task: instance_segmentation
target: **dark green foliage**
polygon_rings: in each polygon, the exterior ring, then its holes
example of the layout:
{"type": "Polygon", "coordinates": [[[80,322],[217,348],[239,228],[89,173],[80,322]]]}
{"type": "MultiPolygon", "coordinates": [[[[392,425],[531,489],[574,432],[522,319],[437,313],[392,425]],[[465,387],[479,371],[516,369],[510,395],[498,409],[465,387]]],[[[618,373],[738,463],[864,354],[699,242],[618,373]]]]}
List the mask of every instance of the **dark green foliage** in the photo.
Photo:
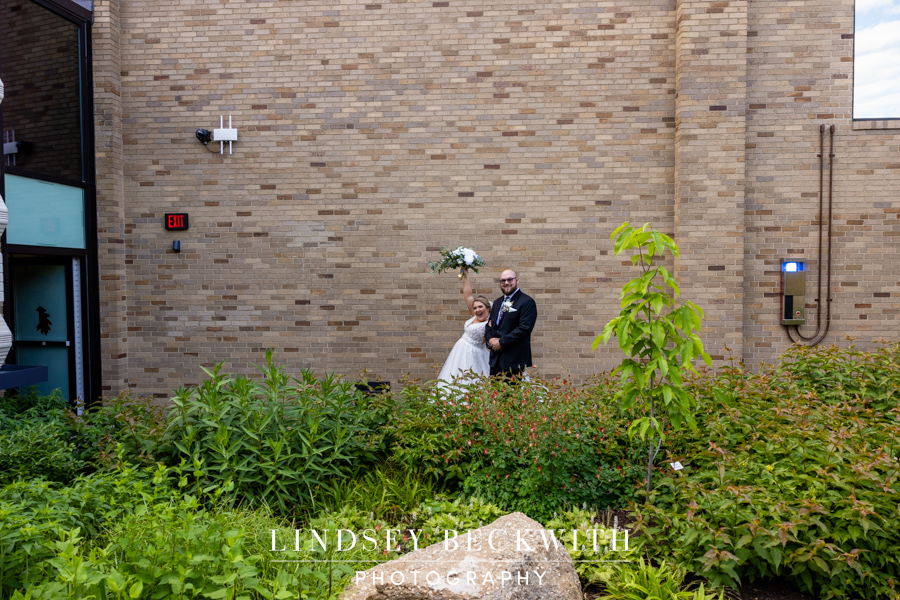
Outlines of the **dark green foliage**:
{"type": "Polygon", "coordinates": [[[59,482],[70,482],[86,465],[75,457],[75,445],[67,440],[67,431],[60,423],[35,420],[23,420],[18,423],[16,428],[0,431],[0,485],[12,482],[17,479],[27,479],[40,477],[59,482]]]}
{"type": "Polygon", "coordinates": [[[124,462],[149,466],[154,464],[166,423],[165,410],[148,397],[133,398],[127,390],[110,399],[104,399],[100,404],[85,411],[79,416],[71,411],[66,411],[67,421],[77,448],[77,453],[83,460],[90,461],[97,468],[108,468],[120,465],[124,462]]]}
{"type": "Polygon", "coordinates": [[[522,382],[512,385],[500,380],[465,388],[465,395],[454,399],[434,395],[422,405],[420,419],[441,423],[429,440],[430,446],[440,450],[439,460],[460,471],[464,491],[509,510],[521,511],[536,519],[546,519],[573,506],[621,507],[634,498],[643,468],[641,454],[647,450],[641,441],[629,441],[626,431],[628,421],[613,405],[613,390],[608,380],[602,379],[592,385],[578,388],[563,382],[522,382]]]}
{"type": "Polygon", "coordinates": [[[330,375],[318,380],[306,370],[300,380],[293,380],[280,368],[273,366],[271,352],[267,352],[262,381],[241,377],[233,378],[220,372],[222,364],[207,373],[209,377],[196,388],[178,390],[174,398],[164,443],[169,446],[168,464],[184,463],[184,473],[196,490],[233,484],[230,499],[256,506],[264,503],[286,514],[313,508],[317,492],[330,492],[332,479],[345,477],[361,464],[374,460],[381,445],[378,411],[369,411],[370,400],[348,383],[330,375]]]}
{"type": "Polygon", "coordinates": [[[833,348],[791,350],[780,367],[764,369],[757,375],[738,369],[724,369],[718,376],[696,380],[691,390],[699,399],[698,432],[678,441],[674,457],[688,466],[682,473],[659,480],[654,492],[658,508],[643,508],[640,525],[651,541],[648,547],[717,583],[735,584],[775,575],[788,576],[805,590],[824,598],[897,598],[900,581],[900,465],[900,427],[898,346],[869,353],[833,348]]]}
{"type": "Polygon", "coordinates": [[[46,481],[21,481],[0,488],[0,598],[7,598],[12,591],[43,580],[52,571],[48,561],[57,555],[56,543],[60,532],[78,530],[87,536],[97,537],[107,523],[142,510],[146,503],[161,500],[167,501],[171,493],[160,477],[153,481],[152,475],[127,468],[116,472],[97,473],[75,480],[71,485],[62,486],[46,481]]]}
{"type": "MultiPolygon", "coordinates": [[[[453,452],[458,445],[450,437],[454,423],[446,420],[443,412],[435,402],[440,398],[434,388],[421,385],[416,382],[407,382],[400,392],[390,419],[386,425],[386,435],[389,445],[389,462],[394,465],[420,473],[437,481],[445,490],[452,491],[457,490],[466,476],[469,466],[465,457],[453,452]]],[[[463,389],[477,389],[474,385],[463,389]]]]}
{"type": "Polygon", "coordinates": [[[0,398],[0,485],[20,479],[43,477],[49,480],[60,482],[69,482],[87,466],[76,455],[76,449],[66,416],[66,402],[58,393],[43,397],[31,392],[21,395],[10,395],[0,398]]]}
{"type": "Polygon", "coordinates": [[[11,394],[0,398],[0,483],[7,483],[17,479],[43,478],[59,482],[69,482],[77,475],[109,467],[120,461],[151,465],[164,427],[163,411],[146,398],[133,399],[127,392],[78,414],[76,410],[81,406],[65,401],[58,392],[40,397],[33,389],[23,394],[11,394]]]}

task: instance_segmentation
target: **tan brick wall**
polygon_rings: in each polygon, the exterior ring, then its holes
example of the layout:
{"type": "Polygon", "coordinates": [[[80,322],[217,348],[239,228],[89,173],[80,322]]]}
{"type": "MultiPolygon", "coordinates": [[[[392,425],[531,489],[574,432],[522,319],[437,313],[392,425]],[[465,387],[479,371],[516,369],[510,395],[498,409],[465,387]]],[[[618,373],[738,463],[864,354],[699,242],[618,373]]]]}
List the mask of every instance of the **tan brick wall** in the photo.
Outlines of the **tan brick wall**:
{"type": "MultiPolygon", "coordinates": [[[[879,338],[898,339],[897,300],[898,270],[898,192],[900,185],[900,123],[895,121],[893,130],[854,130],[851,122],[853,61],[853,0],[824,2],[751,2],[748,45],[747,210],[744,340],[744,357],[750,364],[772,360],[791,344],[778,322],[779,291],[777,274],[781,258],[802,257],[808,261],[807,316],[814,322],[818,259],[819,125],[835,125],[833,187],[832,319],[826,343],[872,347],[879,338]]],[[[815,332],[815,322],[800,329],[810,336],[815,332]]],[[[824,176],[825,200],[827,205],[828,172],[824,176]]]]}
{"type": "Polygon", "coordinates": [[[95,5],[92,35],[94,76],[95,146],[97,177],[97,191],[99,256],[101,308],[102,372],[104,394],[115,394],[128,384],[127,357],[127,323],[125,319],[127,300],[124,229],[126,220],[122,141],[121,62],[119,0],[109,0],[95,5]]]}
{"type": "Polygon", "coordinates": [[[676,61],[675,236],[681,250],[675,267],[683,297],[699,305],[704,310],[706,350],[714,360],[722,360],[729,354],[741,357],[743,350],[744,203],[745,175],[744,141],[746,136],[747,64],[746,56],[747,4],[745,0],[717,1],[683,0],[678,3],[676,61]]]}
{"type": "Polygon", "coordinates": [[[542,374],[581,377],[613,366],[620,358],[614,347],[590,352],[592,339],[618,310],[618,291],[635,270],[611,254],[610,232],[623,221],[646,222],[675,235],[685,252],[677,267],[685,295],[708,312],[707,345],[719,356],[726,345],[747,361],[772,360],[788,343],[769,294],[778,280],[773,261],[793,248],[809,254],[814,240],[814,134],[821,122],[838,123],[835,218],[835,299],[832,341],[850,332],[872,342],[876,328],[897,336],[890,298],[872,297],[896,286],[897,274],[862,254],[889,255],[894,249],[891,193],[897,190],[897,131],[850,131],[850,81],[852,49],[852,2],[663,1],[546,3],[529,9],[512,2],[283,3],[220,4],[146,0],[115,5],[97,1],[108,52],[95,58],[95,78],[106,86],[107,164],[99,167],[103,183],[101,265],[104,271],[106,383],[166,396],[175,386],[200,381],[200,368],[227,359],[227,369],[248,373],[272,346],[280,363],[355,376],[368,369],[370,378],[433,377],[460,333],[465,315],[455,276],[430,276],[427,264],[441,245],[469,244],[483,254],[491,266],[474,278],[477,291],[497,295],[493,280],[506,265],[518,268],[523,289],[537,298],[540,315],[534,338],[535,360],[542,374]],[[217,127],[220,114],[231,115],[240,137],[231,156],[209,153],[194,138],[194,129],[217,127]],[[191,230],[177,233],[162,230],[165,212],[190,212],[191,230]],[[115,132],[121,101],[121,151],[115,132]],[[170,251],[174,238],[183,242],[180,255],[170,251]]]}

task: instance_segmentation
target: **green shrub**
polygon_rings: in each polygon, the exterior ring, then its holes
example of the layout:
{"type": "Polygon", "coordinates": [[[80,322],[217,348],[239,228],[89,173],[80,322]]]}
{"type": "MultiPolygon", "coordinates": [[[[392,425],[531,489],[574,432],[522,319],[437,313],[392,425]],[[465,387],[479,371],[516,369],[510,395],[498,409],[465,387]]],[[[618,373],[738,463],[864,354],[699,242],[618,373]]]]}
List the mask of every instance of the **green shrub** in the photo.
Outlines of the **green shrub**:
{"type": "Polygon", "coordinates": [[[330,493],[319,493],[316,504],[317,511],[335,512],[345,508],[352,508],[365,512],[371,512],[375,517],[390,520],[400,519],[417,508],[421,503],[433,498],[437,492],[437,487],[432,478],[403,467],[388,463],[379,463],[370,467],[367,472],[355,476],[332,481],[330,493]]]}
{"type": "Polygon", "coordinates": [[[164,442],[169,445],[169,465],[184,461],[184,473],[191,481],[194,491],[233,483],[232,501],[256,506],[264,503],[277,508],[284,514],[311,509],[318,492],[331,492],[333,479],[343,477],[375,459],[381,444],[377,411],[369,412],[369,399],[356,391],[352,384],[328,375],[318,380],[308,371],[302,371],[302,380],[292,380],[282,369],[272,365],[272,352],[267,351],[262,382],[243,377],[232,378],[220,372],[222,364],[207,373],[209,377],[196,388],[178,390],[174,398],[164,442]]]}
{"type": "Polygon", "coordinates": [[[704,584],[700,583],[695,589],[689,589],[685,584],[686,570],[663,562],[657,567],[640,558],[635,563],[617,568],[606,583],[606,594],[600,598],[607,600],[722,600],[725,595],[722,589],[718,593],[706,591],[704,584]]]}
{"type": "Polygon", "coordinates": [[[58,392],[45,396],[39,396],[33,388],[23,394],[10,394],[0,398],[0,486],[18,479],[44,478],[52,481],[68,482],[88,467],[77,455],[76,447],[66,419],[67,403],[58,392]]]}
{"type": "Polygon", "coordinates": [[[152,465],[165,423],[162,409],[153,405],[150,398],[133,399],[127,392],[76,414],[82,405],[66,401],[58,392],[42,397],[33,388],[23,394],[11,394],[0,398],[0,483],[38,477],[60,482],[69,482],[77,475],[126,463],[152,465]]]}
{"type": "Polygon", "coordinates": [[[442,457],[447,463],[467,464],[463,488],[466,494],[477,496],[510,510],[521,511],[538,520],[546,519],[571,507],[585,505],[596,508],[623,507],[636,495],[635,483],[640,481],[645,444],[640,441],[630,441],[626,433],[627,421],[612,404],[612,389],[609,380],[601,379],[591,385],[578,388],[562,382],[523,382],[513,385],[496,380],[470,390],[462,400],[438,399],[431,406],[443,420],[446,438],[454,447],[442,457]]]}
{"type": "Polygon", "coordinates": [[[900,515],[896,509],[900,501],[900,409],[898,405],[898,350],[896,346],[869,353],[831,348],[789,351],[781,368],[765,368],[757,375],[738,369],[725,369],[716,377],[701,378],[692,386],[702,408],[698,420],[702,434],[680,440],[672,457],[687,465],[685,470],[661,479],[654,490],[658,508],[644,507],[638,524],[650,540],[647,547],[720,584],[734,585],[770,576],[788,576],[806,591],[824,598],[897,598],[900,579],[900,515]]]}
{"type": "Polygon", "coordinates": [[[67,440],[67,430],[58,422],[30,419],[16,421],[14,428],[0,431],[0,485],[6,484],[18,479],[45,478],[52,481],[63,482],[71,481],[85,467],[85,463],[75,458],[75,445],[67,440]]]}
{"type": "Polygon", "coordinates": [[[57,550],[55,543],[61,533],[77,530],[90,539],[95,539],[109,523],[144,509],[146,504],[171,498],[171,491],[160,476],[127,467],[116,472],[94,474],[78,478],[68,487],[41,480],[21,481],[0,488],[0,598],[7,598],[12,591],[43,580],[51,570],[50,560],[56,556],[57,550]]]}
{"type": "MultiPolygon", "coordinates": [[[[423,386],[416,382],[407,382],[400,391],[390,419],[386,423],[385,430],[389,451],[388,459],[391,464],[420,473],[435,480],[442,489],[449,491],[458,490],[466,476],[469,466],[465,455],[453,452],[458,446],[447,432],[458,423],[446,418],[443,404],[435,405],[440,396],[433,386],[423,386]]],[[[461,386],[463,390],[477,391],[477,385],[461,386]]]]}
{"type": "Polygon", "coordinates": [[[68,407],[68,403],[57,390],[46,396],[40,395],[35,387],[30,387],[23,393],[15,393],[7,391],[0,399],[0,428],[7,427],[19,420],[25,418],[42,418],[55,419],[68,407]]]}
{"type": "Polygon", "coordinates": [[[166,423],[166,411],[155,403],[154,399],[149,397],[135,398],[126,390],[113,398],[106,399],[78,415],[72,410],[66,410],[66,420],[76,447],[76,454],[84,460],[89,461],[97,468],[114,468],[125,463],[147,466],[151,466],[157,462],[157,455],[166,423]]]}

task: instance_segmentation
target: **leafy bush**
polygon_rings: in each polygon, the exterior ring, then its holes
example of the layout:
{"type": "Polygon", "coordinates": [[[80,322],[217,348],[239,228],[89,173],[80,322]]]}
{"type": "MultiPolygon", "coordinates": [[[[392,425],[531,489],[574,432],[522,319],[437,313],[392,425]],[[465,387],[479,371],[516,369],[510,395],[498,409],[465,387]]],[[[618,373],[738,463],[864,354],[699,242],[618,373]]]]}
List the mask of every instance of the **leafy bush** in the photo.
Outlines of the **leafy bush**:
{"type": "Polygon", "coordinates": [[[284,513],[312,508],[318,491],[331,492],[331,479],[344,477],[365,462],[373,462],[382,442],[377,432],[379,413],[368,411],[369,401],[350,384],[330,375],[318,380],[308,371],[303,371],[301,380],[292,380],[282,369],[272,365],[272,352],[267,351],[262,381],[221,374],[221,364],[206,373],[210,376],[195,389],[179,389],[174,398],[164,442],[169,445],[169,465],[184,461],[185,476],[192,480],[193,490],[234,485],[230,500],[245,502],[255,506],[266,503],[284,513]]]}
{"type": "Polygon", "coordinates": [[[89,461],[97,468],[114,468],[125,463],[148,466],[154,465],[166,423],[165,410],[150,397],[135,398],[126,390],[110,400],[106,398],[100,403],[85,410],[80,416],[70,409],[65,412],[67,423],[77,449],[76,454],[84,460],[89,461]]]}
{"type": "Polygon", "coordinates": [[[76,448],[66,421],[65,414],[67,403],[58,392],[47,396],[39,396],[33,389],[25,394],[11,394],[0,398],[0,485],[16,480],[42,477],[52,481],[68,482],[85,469],[86,464],[76,456],[76,448]]]}
{"type": "Polygon", "coordinates": [[[638,523],[649,539],[648,547],[719,583],[736,585],[744,581],[786,574],[807,591],[824,598],[898,598],[900,529],[900,473],[898,469],[900,429],[898,346],[867,353],[832,348],[791,350],[779,368],[766,368],[756,375],[735,368],[723,370],[718,377],[699,379],[692,388],[703,408],[698,418],[702,435],[682,439],[673,456],[686,465],[686,470],[658,481],[655,491],[658,508],[644,507],[638,523]]]}
{"type": "Polygon", "coordinates": [[[330,493],[320,492],[317,497],[316,506],[317,511],[336,512],[346,508],[353,508],[365,512],[371,512],[375,517],[388,520],[401,519],[405,515],[413,511],[422,503],[433,498],[437,492],[437,487],[432,478],[403,467],[388,463],[381,463],[372,466],[365,474],[361,473],[355,477],[332,481],[330,493]]]}
{"type": "Polygon", "coordinates": [[[721,600],[725,597],[724,590],[717,592],[707,592],[702,582],[694,589],[689,589],[685,584],[686,571],[682,568],[665,563],[655,566],[640,557],[635,565],[623,566],[615,569],[613,574],[606,583],[607,587],[603,600],[721,600]]]}
{"type": "Polygon", "coordinates": [[[67,440],[67,432],[61,423],[36,419],[24,419],[16,422],[14,428],[0,431],[0,485],[9,483],[18,479],[45,478],[52,481],[63,482],[71,481],[85,467],[85,463],[75,458],[75,445],[67,440]]]}
{"type": "Polygon", "coordinates": [[[52,568],[48,561],[55,557],[58,549],[55,544],[60,532],[79,531],[90,538],[97,538],[108,523],[143,509],[148,502],[167,501],[171,496],[171,491],[162,479],[129,467],[112,473],[97,473],[76,479],[71,485],[63,487],[47,481],[20,481],[0,488],[0,598],[7,598],[10,591],[44,580],[52,568]]]}
{"type": "Polygon", "coordinates": [[[77,475],[127,462],[134,464],[152,465],[164,424],[164,417],[161,409],[148,398],[133,399],[127,392],[77,414],[80,405],[66,401],[58,392],[43,397],[32,388],[24,394],[11,394],[0,398],[0,483],[7,483],[15,479],[43,478],[59,482],[69,482],[77,475]]]}
{"type": "MultiPolygon", "coordinates": [[[[393,465],[408,469],[434,479],[446,491],[457,491],[468,472],[469,465],[465,456],[453,452],[458,445],[448,436],[448,427],[453,427],[454,423],[447,420],[441,405],[435,405],[436,398],[440,398],[439,392],[433,387],[420,385],[416,382],[407,382],[400,391],[390,419],[386,422],[385,431],[389,450],[388,461],[393,465]]],[[[477,391],[478,386],[461,384],[462,390],[477,391]]]]}
{"type": "Polygon", "coordinates": [[[601,379],[592,385],[579,388],[560,382],[523,382],[512,385],[498,380],[472,388],[462,400],[437,399],[431,406],[443,420],[446,439],[455,446],[442,457],[448,463],[468,464],[463,486],[465,494],[477,496],[510,510],[521,511],[538,520],[546,519],[573,506],[585,505],[597,508],[622,507],[636,495],[635,483],[640,480],[645,444],[628,440],[625,428],[627,421],[611,404],[612,390],[609,380],[601,379]]]}
{"type": "Polygon", "coordinates": [[[57,390],[46,396],[39,395],[36,387],[30,387],[23,393],[14,393],[7,391],[0,399],[0,426],[7,427],[24,418],[38,418],[44,416],[51,418],[56,418],[68,407],[68,403],[57,390]]]}

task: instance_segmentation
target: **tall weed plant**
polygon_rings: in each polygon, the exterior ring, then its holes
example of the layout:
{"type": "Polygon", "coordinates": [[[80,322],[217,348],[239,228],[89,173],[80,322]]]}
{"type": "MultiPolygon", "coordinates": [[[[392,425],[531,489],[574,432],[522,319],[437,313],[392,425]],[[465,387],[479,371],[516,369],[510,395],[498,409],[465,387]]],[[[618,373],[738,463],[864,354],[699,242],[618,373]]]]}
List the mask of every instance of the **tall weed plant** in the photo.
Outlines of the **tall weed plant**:
{"type": "Polygon", "coordinates": [[[272,351],[267,351],[262,380],[230,376],[221,372],[221,364],[206,372],[209,377],[195,388],[177,390],[163,443],[169,445],[169,465],[183,461],[185,474],[195,491],[232,484],[231,501],[256,506],[266,504],[285,514],[312,509],[317,494],[332,492],[333,480],[345,477],[363,464],[374,460],[381,447],[380,427],[385,416],[377,410],[370,410],[370,401],[350,384],[331,375],[318,379],[305,369],[299,380],[292,379],[283,369],[272,365],[272,351]]]}
{"type": "Polygon", "coordinates": [[[637,525],[649,540],[647,547],[720,584],[733,585],[774,576],[787,576],[808,592],[822,598],[900,598],[900,466],[900,347],[895,345],[867,353],[838,348],[792,349],[779,366],[763,368],[757,375],[734,367],[692,383],[691,390],[699,398],[698,435],[687,434],[674,448],[670,459],[682,461],[686,469],[659,480],[654,490],[656,507],[642,508],[637,525]]]}

